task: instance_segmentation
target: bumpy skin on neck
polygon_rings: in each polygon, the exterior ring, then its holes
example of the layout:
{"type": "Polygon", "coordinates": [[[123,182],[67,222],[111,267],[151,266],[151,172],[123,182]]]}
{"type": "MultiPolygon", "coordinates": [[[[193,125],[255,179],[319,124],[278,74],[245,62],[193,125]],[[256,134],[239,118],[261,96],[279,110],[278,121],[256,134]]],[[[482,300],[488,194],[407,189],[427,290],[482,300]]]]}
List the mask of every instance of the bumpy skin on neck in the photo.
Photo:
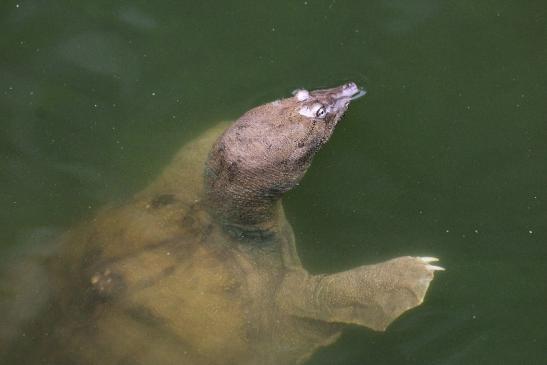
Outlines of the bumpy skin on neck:
{"type": "Polygon", "coordinates": [[[302,178],[311,161],[304,158],[294,161],[283,163],[276,161],[282,156],[290,159],[289,142],[280,141],[281,148],[268,152],[268,146],[261,143],[261,133],[271,133],[274,137],[285,138],[275,128],[287,121],[269,119],[269,123],[264,123],[258,128],[253,125],[268,115],[275,115],[270,110],[275,108],[269,104],[251,111],[243,116],[230,128],[218,140],[210,154],[206,168],[206,180],[209,205],[224,223],[232,225],[268,227],[268,223],[272,221],[276,212],[276,203],[282,195],[293,187],[302,178]]]}
{"type": "Polygon", "coordinates": [[[317,151],[330,137],[336,125],[346,110],[351,98],[360,91],[354,83],[349,83],[336,88],[312,91],[299,90],[294,97],[272,102],[255,108],[246,113],[225,132],[214,145],[206,165],[205,180],[207,199],[210,210],[227,226],[232,226],[253,230],[266,230],[275,225],[275,217],[278,210],[277,203],[281,196],[295,186],[304,175],[317,151]]]}

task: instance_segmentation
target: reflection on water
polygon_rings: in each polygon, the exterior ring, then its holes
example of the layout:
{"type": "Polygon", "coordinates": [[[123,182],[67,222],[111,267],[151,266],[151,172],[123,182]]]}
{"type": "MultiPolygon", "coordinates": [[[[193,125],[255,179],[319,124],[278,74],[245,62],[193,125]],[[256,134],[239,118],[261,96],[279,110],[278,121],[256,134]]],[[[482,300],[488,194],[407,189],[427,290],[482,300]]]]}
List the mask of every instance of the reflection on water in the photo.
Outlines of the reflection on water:
{"type": "MultiPolygon", "coordinates": [[[[323,87],[351,79],[367,84],[368,96],[354,105],[297,190],[289,195],[285,204],[305,267],[315,273],[337,271],[406,254],[439,256],[448,271],[434,281],[424,305],[395,322],[384,335],[358,328],[347,329],[338,342],[314,354],[308,364],[377,364],[543,363],[546,323],[544,290],[546,221],[545,197],[547,130],[544,125],[546,86],[544,5],[501,0],[480,4],[468,0],[454,4],[421,1],[410,3],[399,1],[365,3],[328,1],[269,4],[257,9],[255,3],[217,4],[202,2],[193,4],[147,3],[122,4],[100,1],[91,4],[26,2],[6,2],[0,5],[3,50],[0,63],[1,153],[1,231],[0,337],[16,337],[17,346],[3,362],[8,363],[24,354],[48,352],[29,335],[34,325],[43,338],[67,326],[47,323],[83,325],[75,313],[55,313],[60,306],[43,306],[64,279],[52,279],[41,268],[61,259],[57,246],[66,231],[92,219],[105,205],[118,206],[154,179],[176,151],[220,120],[233,119],[246,110],[302,86],[323,87]]],[[[134,350],[132,344],[146,342],[160,353],[170,337],[150,330],[147,340],[131,340],[137,331],[127,331],[114,342],[105,339],[101,347],[134,350]]],[[[149,321],[150,313],[136,310],[128,314],[149,321]]]]}

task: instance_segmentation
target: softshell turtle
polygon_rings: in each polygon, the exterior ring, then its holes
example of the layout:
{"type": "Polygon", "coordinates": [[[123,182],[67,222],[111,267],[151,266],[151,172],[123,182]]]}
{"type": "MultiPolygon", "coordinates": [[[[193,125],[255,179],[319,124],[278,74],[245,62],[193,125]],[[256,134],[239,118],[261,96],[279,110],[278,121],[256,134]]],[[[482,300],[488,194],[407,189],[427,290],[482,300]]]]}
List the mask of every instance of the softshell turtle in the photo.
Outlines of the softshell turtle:
{"type": "Polygon", "coordinates": [[[253,108],[232,124],[221,123],[182,148],[156,181],[122,205],[106,207],[89,220],[64,235],[61,251],[48,265],[55,291],[46,310],[24,330],[26,339],[11,349],[11,358],[26,364],[134,365],[273,364],[301,364],[318,348],[336,340],[345,324],[355,324],[382,331],[401,314],[421,303],[436,270],[443,269],[430,263],[437,259],[429,257],[400,257],[378,264],[362,266],[335,274],[311,275],[303,267],[298,256],[291,227],[285,218],[280,198],[302,179],[316,153],[329,139],[352,99],[364,94],[353,82],[338,87],[313,91],[297,90],[293,96],[253,108]]]}

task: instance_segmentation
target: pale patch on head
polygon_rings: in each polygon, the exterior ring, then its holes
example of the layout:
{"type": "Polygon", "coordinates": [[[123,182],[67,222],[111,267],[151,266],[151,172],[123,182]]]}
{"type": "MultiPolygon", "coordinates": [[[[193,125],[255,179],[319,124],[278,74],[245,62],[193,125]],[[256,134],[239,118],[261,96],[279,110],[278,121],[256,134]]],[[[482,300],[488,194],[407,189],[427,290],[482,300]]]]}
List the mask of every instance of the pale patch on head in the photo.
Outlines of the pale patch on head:
{"type": "Polygon", "coordinates": [[[324,109],[322,105],[320,103],[316,103],[310,106],[303,106],[303,107],[299,109],[299,114],[310,118],[314,118],[318,117],[317,113],[320,108],[324,109]]]}
{"type": "Polygon", "coordinates": [[[293,95],[295,96],[298,101],[302,101],[307,100],[310,96],[309,92],[307,90],[303,89],[298,89],[293,91],[293,95]]]}

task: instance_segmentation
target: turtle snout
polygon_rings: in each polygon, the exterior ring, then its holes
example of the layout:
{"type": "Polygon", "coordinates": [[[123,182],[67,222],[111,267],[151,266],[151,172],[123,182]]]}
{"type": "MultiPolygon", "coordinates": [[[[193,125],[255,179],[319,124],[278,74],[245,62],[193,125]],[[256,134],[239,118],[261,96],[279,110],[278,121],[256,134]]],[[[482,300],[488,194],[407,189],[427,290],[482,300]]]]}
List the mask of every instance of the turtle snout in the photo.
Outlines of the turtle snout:
{"type": "Polygon", "coordinates": [[[345,84],[344,84],[342,88],[342,95],[345,96],[351,96],[359,91],[359,89],[355,83],[353,82],[349,82],[345,84]]]}
{"type": "Polygon", "coordinates": [[[366,91],[363,89],[358,87],[356,83],[352,82],[349,82],[338,88],[338,92],[334,95],[334,99],[336,99],[338,105],[343,105],[347,106],[349,102],[357,99],[365,95],[366,91]]]}

